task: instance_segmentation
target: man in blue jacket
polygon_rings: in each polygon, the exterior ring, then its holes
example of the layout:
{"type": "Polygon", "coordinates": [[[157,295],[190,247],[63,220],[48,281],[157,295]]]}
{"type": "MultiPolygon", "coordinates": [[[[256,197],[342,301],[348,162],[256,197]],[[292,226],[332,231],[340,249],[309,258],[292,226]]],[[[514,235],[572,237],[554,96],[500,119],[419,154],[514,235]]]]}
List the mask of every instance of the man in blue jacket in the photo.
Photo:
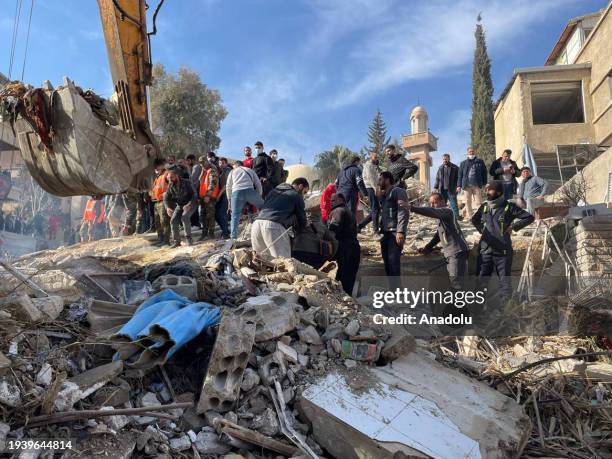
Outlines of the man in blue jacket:
{"type": "Polygon", "coordinates": [[[477,157],[474,148],[469,147],[467,151],[467,159],[460,163],[457,187],[457,194],[463,190],[465,199],[468,219],[473,215],[473,207],[478,208],[482,202],[482,189],[487,181],[487,172],[485,164],[483,160],[477,157]]]}
{"type": "Polygon", "coordinates": [[[355,217],[357,212],[358,196],[359,192],[367,199],[368,194],[363,180],[361,168],[359,167],[361,159],[359,156],[354,156],[349,165],[344,167],[337,175],[336,183],[337,192],[343,195],[349,208],[355,217]]]}

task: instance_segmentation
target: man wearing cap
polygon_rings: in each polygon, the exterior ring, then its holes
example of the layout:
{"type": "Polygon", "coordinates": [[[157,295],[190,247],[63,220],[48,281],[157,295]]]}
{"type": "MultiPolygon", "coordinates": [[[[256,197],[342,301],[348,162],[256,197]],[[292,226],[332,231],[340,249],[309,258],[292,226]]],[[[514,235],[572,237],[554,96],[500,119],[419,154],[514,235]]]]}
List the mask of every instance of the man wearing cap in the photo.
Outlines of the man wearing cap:
{"type": "Polygon", "coordinates": [[[516,232],[532,223],[535,217],[504,198],[504,187],[502,181],[491,181],[485,187],[486,200],[478,209],[471,219],[472,223],[481,234],[477,267],[477,271],[480,278],[490,277],[495,269],[500,279],[501,287],[500,291],[502,302],[509,300],[512,295],[512,287],[510,278],[512,266],[513,251],[510,232],[516,232]]]}

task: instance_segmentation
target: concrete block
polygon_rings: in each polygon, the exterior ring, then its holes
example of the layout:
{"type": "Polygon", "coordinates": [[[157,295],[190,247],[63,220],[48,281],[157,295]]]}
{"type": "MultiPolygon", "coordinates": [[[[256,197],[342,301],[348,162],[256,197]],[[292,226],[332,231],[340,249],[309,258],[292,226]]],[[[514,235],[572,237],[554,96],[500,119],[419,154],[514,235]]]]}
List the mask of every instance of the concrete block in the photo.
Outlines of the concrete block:
{"type": "Polygon", "coordinates": [[[35,322],[41,320],[43,316],[39,309],[35,307],[30,297],[24,293],[15,293],[1,300],[0,301],[0,309],[6,310],[11,313],[12,316],[18,320],[29,322],[35,322]]]}
{"type": "Polygon", "coordinates": [[[415,350],[416,348],[416,342],[413,336],[400,327],[395,327],[392,335],[382,348],[381,355],[389,362],[397,359],[415,350]]]}
{"type": "Polygon", "coordinates": [[[317,345],[322,344],[322,340],[315,327],[311,325],[303,329],[298,330],[298,335],[301,341],[308,344],[315,344],[317,345]]]}
{"type": "Polygon", "coordinates": [[[171,289],[176,293],[194,301],[198,300],[197,284],[196,280],[191,277],[168,274],[159,277],[154,281],[152,285],[155,292],[167,289],[171,289]]]}
{"type": "Polygon", "coordinates": [[[284,354],[276,350],[275,352],[263,358],[260,363],[258,370],[262,383],[267,386],[271,385],[275,380],[282,381],[287,372],[287,368],[284,354]]]}
{"type": "Polygon", "coordinates": [[[222,318],[217,337],[209,363],[208,371],[203,383],[201,394],[197,409],[197,413],[203,413],[209,410],[214,410],[221,413],[231,410],[238,397],[244,372],[247,366],[255,337],[255,324],[251,319],[227,313],[222,318]]]}
{"type": "Polygon", "coordinates": [[[360,326],[359,321],[355,319],[355,320],[350,321],[348,325],[344,328],[344,333],[349,337],[357,335],[359,331],[360,326]]]}
{"type": "Polygon", "coordinates": [[[259,384],[261,380],[257,372],[251,368],[247,368],[244,373],[241,385],[241,390],[244,392],[248,392],[259,384]]]}
{"type": "Polygon", "coordinates": [[[44,317],[53,320],[57,319],[57,318],[63,310],[64,306],[64,299],[60,296],[48,296],[50,297],[36,298],[32,298],[31,300],[33,304],[37,309],[43,313],[44,317]]]}
{"type": "Polygon", "coordinates": [[[10,385],[5,379],[0,382],[0,403],[12,407],[18,407],[21,403],[21,392],[18,386],[10,385]]]}
{"type": "Polygon", "coordinates": [[[123,361],[116,361],[91,369],[73,377],[63,383],[60,391],[55,399],[54,406],[57,411],[68,411],[76,402],[85,398],[92,394],[105,385],[111,380],[118,376],[123,370],[123,361]]]}
{"type": "Polygon", "coordinates": [[[298,363],[298,354],[296,350],[280,341],[277,341],[277,351],[281,353],[284,357],[287,362],[294,363],[298,363]]]}
{"type": "Polygon", "coordinates": [[[182,436],[170,439],[170,448],[174,451],[183,451],[187,450],[191,448],[191,439],[187,434],[182,436]]]}
{"type": "Polygon", "coordinates": [[[197,434],[195,445],[198,452],[205,455],[222,455],[227,453],[231,450],[230,446],[219,441],[219,436],[212,428],[210,429],[205,428],[197,434]]]}
{"type": "MultiPolygon", "coordinates": [[[[103,418],[103,421],[108,427],[117,432],[127,425],[130,421],[129,417],[124,415],[113,415],[115,416],[110,416],[103,418]]],[[[104,406],[99,409],[105,411],[111,411],[115,409],[110,406],[104,406]]]]}
{"type": "Polygon", "coordinates": [[[283,292],[274,292],[269,294],[251,297],[243,304],[238,308],[234,310],[235,314],[250,320],[256,324],[255,333],[255,342],[265,341],[278,338],[286,333],[295,329],[300,323],[300,316],[301,306],[297,303],[298,297],[296,294],[283,292]]]}

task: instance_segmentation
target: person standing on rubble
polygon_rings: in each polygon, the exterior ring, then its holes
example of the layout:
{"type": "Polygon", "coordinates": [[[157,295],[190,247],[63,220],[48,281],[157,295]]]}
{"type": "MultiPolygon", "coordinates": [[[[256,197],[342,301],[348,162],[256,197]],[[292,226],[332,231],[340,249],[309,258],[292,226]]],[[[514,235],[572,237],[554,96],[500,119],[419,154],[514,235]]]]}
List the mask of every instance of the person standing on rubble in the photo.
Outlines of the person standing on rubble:
{"type": "Polygon", "coordinates": [[[406,185],[405,180],[414,176],[418,170],[418,166],[409,160],[405,158],[402,154],[398,152],[395,145],[391,144],[385,148],[385,154],[389,160],[387,171],[390,172],[393,178],[393,185],[401,188],[406,189],[406,185]]]}
{"type": "Polygon", "coordinates": [[[264,150],[263,142],[257,141],[254,145],[257,152],[257,155],[253,162],[253,169],[259,178],[263,189],[262,197],[265,199],[270,191],[274,188],[272,180],[274,169],[274,161],[264,150]]]}
{"type": "Polygon", "coordinates": [[[460,219],[457,197],[457,187],[459,168],[458,166],[451,162],[450,154],[446,153],[442,158],[443,162],[437,172],[433,191],[439,193],[442,198],[449,203],[457,221],[460,219]]]}
{"type": "Polygon", "coordinates": [[[81,242],[91,242],[95,240],[95,232],[96,226],[104,222],[105,217],[102,199],[89,198],[86,204],[79,232],[81,242]]]}
{"type": "Polygon", "coordinates": [[[282,183],[283,183],[283,174],[284,170],[283,167],[283,163],[278,158],[278,153],[276,149],[271,150],[269,155],[273,162],[273,169],[270,180],[272,187],[275,187],[282,183]]]}
{"type": "Polygon", "coordinates": [[[380,232],[382,236],[380,240],[382,254],[386,275],[390,277],[390,282],[392,286],[399,286],[399,277],[401,273],[401,254],[404,246],[409,217],[409,212],[400,203],[408,201],[406,190],[395,184],[395,179],[391,172],[383,171],[379,176],[378,184],[382,194],[381,199],[381,207],[380,232]]]}
{"type": "Polygon", "coordinates": [[[293,227],[296,232],[307,225],[307,221],[303,196],[309,191],[309,182],[304,178],[296,178],[291,185],[283,183],[272,190],[261,207],[258,215],[251,228],[251,241],[253,250],[257,253],[269,255],[275,258],[280,257],[291,258],[291,250],[290,231],[293,227]]]}
{"type": "Polygon", "coordinates": [[[474,148],[469,147],[467,151],[467,159],[460,163],[457,187],[457,194],[464,190],[465,203],[467,212],[466,217],[470,219],[473,215],[473,207],[478,208],[482,202],[482,189],[487,180],[487,172],[485,164],[483,160],[477,157],[474,148]]]}
{"type": "Polygon", "coordinates": [[[338,264],[338,269],[336,275],[336,279],[341,283],[344,290],[348,295],[352,295],[360,262],[360,245],[357,238],[357,226],[354,214],[350,210],[342,193],[337,193],[331,196],[332,209],[328,221],[329,229],[333,232],[338,243],[338,249],[336,253],[336,260],[338,264]]]}
{"type": "Polygon", "coordinates": [[[500,158],[496,159],[491,165],[489,172],[493,180],[498,180],[502,182],[504,190],[504,196],[506,200],[511,200],[517,189],[517,182],[516,178],[520,176],[520,171],[515,161],[510,158],[512,151],[509,149],[505,149],[500,158]]]}
{"type": "Polygon", "coordinates": [[[490,181],[485,188],[487,198],[486,202],[482,204],[471,219],[472,223],[481,234],[478,250],[477,272],[481,280],[489,278],[495,270],[500,278],[501,288],[501,297],[503,303],[512,297],[512,288],[510,276],[512,267],[513,251],[510,232],[516,232],[534,222],[533,216],[505,198],[503,184],[499,181],[490,181]]]}
{"type": "Polygon", "coordinates": [[[200,179],[199,195],[200,213],[200,221],[202,229],[200,241],[210,238],[214,238],[216,202],[220,192],[219,178],[217,168],[209,161],[204,156],[199,159],[202,166],[202,171],[200,179]]]}
{"type": "Polygon", "coordinates": [[[264,201],[261,196],[262,190],[262,186],[257,176],[253,170],[244,166],[242,162],[237,160],[232,171],[229,175],[226,184],[226,191],[228,198],[229,209],[228,210],[231,214],[231,226],[230,235],[232,239],[236,239],[238,235],[238,230],[240,218],[243,210],[247,204],[259,207],[263,206],[264,201]]]}
{"type": "Polygon", "coordinates": [[[366,188],[370,209],[368,216],[359,223],[358,228],[359,232],[371,222],[375,231],[377,231],[379,219],[379,211],[380,205],[376,193],[377,183],[380,172],[379,161],[379,155],[378,151],[370,151],[370,159],[365,163],[363,171],[363,180],[366,188]]]}
{"type": "Polygon", "coordinates": [[[345,197],[347,205],[355,217],[356,217],[360,192],[367,200],[368,193],[365,186],[360,166],[361,158],[356,155],[351,159],[351,163],[343,168],[338,174],[335,183],[338,193],[341,193],[345,197]]]}
{"type": "Polygon", "coordinates": [[[227,158],[223,157],[219,159],[219,185],[220,187],[219,196],[217,200],[215,211],[215,219],[221,230],[222,238],[226,239],[230,237],[230,233],[227,214],[228,210],[228,199],[226,189],[228,178],[233,169],[229,166],[227,158]]]}
{"type": "Polygon", "coordinates": [[[527,210],[530,214],[534,215],[534,199],[543,199],[545,195],[549,193],[549,183],[544,179],[538,176],[533,175],[531,169],[525,166],[520,170],[521,176],[523,179],[519,187],[518,193],[519,199],[519,205],[527,210]]]}
{"type": "Polygon", "coordinates": [[[154,220],[158,238],[154,245],[161,246],[170,244],[171,227],[170,226],[170,218],[165,208],[164,201],[164,195],[168,188],[168,183],[166,170],[164,166],[164,160],[155,161],[155,169],[156,177],[150,194],[154,207],[154,220]]]}
{"type": "Polygon", "coordinates": [[[164,195],[164,204],[167,214],[170,219],[171,230],[173,241],[172,249],[181,246],[180,224],[182,221],[184,227],[187,245],[192,245],[192,240],[190,220],[192,213],[197,209],[197,195],[194,191],[190,180],[180,176],[181,172],[177,165],[169,168],[167,172],[168,188],[164,195]]]}
{"type": "MultiPolygon", "coordinates": [[[[200,184],[200,177],[202,173],[202,167],[197,160],[196,156],[192,153],[185,157],[192,184],[194,190],[199,190],[200,184]]],[[[198,212],[193,212],[191,219],[191,223],[192,227],[200,227],[200,220],[198,212]]]]}
{"type": "Polygon", "coordinates": [[[137,231],[142,229],[142,227],[144,216],[144,202],[140,193],[129,192],[123,194],[124,208],[125,206],[125,218],[122,231],[122,236],[130,236],[136,233],[137,231]]]}
{"type": "Polygon", "coordinates": [[[406,210],[421,215],[438,220],[438,224],[437,231],[431,241],[418,251],[423,254],[429,254],[439,242],[442,247],[442,252],[446,260],[451,287],[456,290],[463,290],[467,273],[469,249],[461,229],[457,221],[454,211],[446,206],[446,201],[440,192],[433,192],[429,198],[430,207],[418,207],[406,202],[401,205],[406,210]]]}

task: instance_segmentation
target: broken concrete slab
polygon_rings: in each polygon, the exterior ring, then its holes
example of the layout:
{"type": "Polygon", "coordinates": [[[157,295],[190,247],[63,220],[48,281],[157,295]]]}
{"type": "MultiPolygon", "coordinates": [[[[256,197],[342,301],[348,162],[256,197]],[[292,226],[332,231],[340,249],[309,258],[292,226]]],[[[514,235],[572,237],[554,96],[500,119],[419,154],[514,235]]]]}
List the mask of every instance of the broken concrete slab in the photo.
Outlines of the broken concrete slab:
{"type": "Polygon", "coordinates": [[[260,384],[260,377],[256,371],[250,368],[246,368],[245,372],[244,372],[242,381],[240,389],[244,392],[248,392],[255,387],[260,384]]]}
{"type": "Polygon", "coordinates": [[[30,297],[24,293],[14,293],[4,298],[0,299],[0,308],[8,311],[17,320],[28,322],[36,322],[42,319],[43,315],[38,308],[35,307],[30,297]]]}
{"type": "Polygon", "coordinates": [[[327,374],[321,381],[306,388],[300,401],[301,410],[312,424],[315,440],[333,456],[351,459],[365,457],[390,458],[399,451],[411,457],[470,458],[500,458],[519,457],[531,433],[531,422],[519,404],[491,388],[456,371],[445,367],[414,352],[396,360],[390,365],[369,370],[359,380],[369,378],[370,386],[365,393],[363,385],[353,390],[350,379],[338,373],[327,374]]]}
{"type": "Polygon", "coordinates": [[[252,319],[227,313],[222,317],[217,337],[210,360],[206,376],[203,382],[201,396],[197,408],[199,414],[212,410],[223,412],[231,410],[239,394],[242,378],[248,362],[255,338],[256,327],[252,319]]]}
{"type": "Polygon", "coordinates": [[[298,335],[301,341],[307,344],[314,344],[318,345],[322,343],[321,337],[314,326],[310,325],[308,327],[298,330],[298,335]]]}
{"type": "Polygon", "coordinates": [[[55,401],[54,406],[57,411],[65,411],[71,408],[76,402],[85,398],[93,393],[105,385],[111,380],[119,375],[123,370],[123,361],[110,362],[112,363],[99,366],[72,377],[63,383],[55,401]]]}
{"type": "Polygon", "coordinates": [[[184,435],[170,439],[169,443],[172,450],[178,452],[187,450],[191,448],[191,438],[187,435],[184,435]]]}
{"type": "Polygon", "coordinates": [[[195,447],[199,453],[207,455],[222,455],[227,453],[231,450],[230,446],[219,441],[219,436],[213,428],[205,427],[197,434],[196,438],[195,447]]]}
{"type": "Polygon", "coordinates": [[[39,298],[32,298],[31,300],[33,304],[38,310],[42,312],[46,319],[54,320],[57,319],[60,314],[63,310],[64,306],[64,301],[62,297],[53,295],[55,296],[51,296],[39,298]]]}
{"type": "Polygon", "coordinates": [[[238,308],[234,309],[235,314],[250,320],[256,323],[255,342],[259,342],[266,341],[277,338],[294,329],[300,324],[300,312],[302,308],[298,303],[298,295],[284,292],[272,292],[268,294],[251,297],[238,308]]]}
{"type": "Polygon", "coordinates": [[[385,342],[381,352],[382,357],[388,362],[393,361],[415,350],[416,348],[416,342],[415,338],[402,328],[398,326],[399,327],[394,327],[391,337],[385,342]]]}
{"type": "Polygon", "coordinates": [[[18,407],[21,403],[21,392],[18,386],[10,384],[5,380],[0,380],[0,403],[12,407],[18,407]]]}
{"type": "Polygon", "coordinates": [[[344,329],[344,333],[349,337],[354,336],[359,332],[360,326],[359,321],[355,319],[353,321],[352,319],[344,329]]]}

